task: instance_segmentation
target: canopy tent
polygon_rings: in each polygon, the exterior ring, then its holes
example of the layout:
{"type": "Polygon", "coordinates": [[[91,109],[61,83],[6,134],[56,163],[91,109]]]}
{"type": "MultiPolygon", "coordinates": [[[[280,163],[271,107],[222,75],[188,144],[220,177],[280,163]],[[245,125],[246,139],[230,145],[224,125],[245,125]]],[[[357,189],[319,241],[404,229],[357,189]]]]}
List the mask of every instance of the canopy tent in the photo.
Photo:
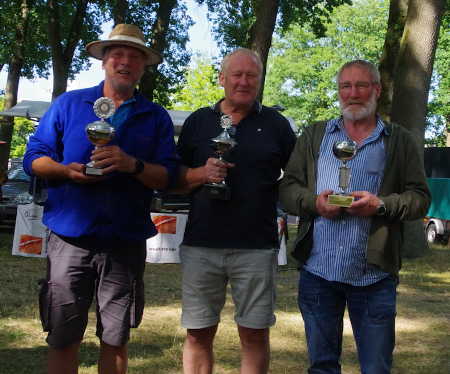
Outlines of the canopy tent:
{"type": "MultiPolygon", "coordinates": [[[[42,101],[23,100],[10,109],[0,112],[0,116],[5,116],[24,117],[31,120],[35,121],[39,121],[42,116],[43,116],[50,105],[50,102],[42,101]]],[[[173,122],[175,130],[175,135],[179,135],[184,122],[191,113],[190,111],[172,110],[167,110],[173,122]]],[[[295,133],[297,130],[293,119],[288,117],[288,120],[295,133]]]]}
{"type": "MultiPolygon", "coordinates": [[[[24,100],[7,110],[0,112],[0,115],[3,116],[24,117],[31,120],[35,121],[39,121],[41,117],[45,114],[50,105],[50,102],[40,101],[24,100]]],[[[175,134],[178,135],[181,131],[182,126],[185,120],[191,113],[190,111],[168,110],[170,116],[173,122],[175,129],[175,134]]]]}
{"type": "Polygon", "coordinates": [[[38,101],[24,100],[7,110],[0,112],[0,116],[5,116],[24,117],[31,120],[38,121],[44,114],[47,110],[50,105],[49,102],[42,101],[38,101]]]}

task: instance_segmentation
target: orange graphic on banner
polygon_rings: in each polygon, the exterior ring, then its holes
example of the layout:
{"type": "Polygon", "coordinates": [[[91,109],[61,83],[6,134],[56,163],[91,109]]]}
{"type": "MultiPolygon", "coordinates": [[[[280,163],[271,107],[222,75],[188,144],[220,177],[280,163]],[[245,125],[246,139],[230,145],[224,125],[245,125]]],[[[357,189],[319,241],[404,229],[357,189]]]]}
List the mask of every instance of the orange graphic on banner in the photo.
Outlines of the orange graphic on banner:
{"type": "Polygon", "coordinates": [[[153,216],[152,219],[159,233],[164,234],[176,234],[176,227],[177,217],[175,216],[157,215],[159,216],[153,216]]]}
{"type": "Polygon", "coordinates": [[[19,251],[30,254],[41,254],[42,250],[42,243],[43,239],[42,238],[29,235],[22,235],[20,236],[19,245],[19,251]]]}

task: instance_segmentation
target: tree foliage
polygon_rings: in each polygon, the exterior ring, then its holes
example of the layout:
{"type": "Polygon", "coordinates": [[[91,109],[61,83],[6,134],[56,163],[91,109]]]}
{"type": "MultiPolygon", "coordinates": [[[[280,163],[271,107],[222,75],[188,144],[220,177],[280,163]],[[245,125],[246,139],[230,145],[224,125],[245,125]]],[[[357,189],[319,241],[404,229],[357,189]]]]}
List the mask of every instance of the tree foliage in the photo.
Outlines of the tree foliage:
{"type": "Polygon", "coordinates": [[[437,146],[450,146],[450,75],[449,71],[450,61],[450,1],[447,1],[447,9],[442,21],[438,43],[431,87],[432,92],[428,108],[427,125],[427,129],[428,135],[425,140],[426,144],[437,146]]]}
{"type": "Polygon", "coordinates": [[[308,25],[302,26],[292,25],[282,38],[278,35],[271,52],[271,56],[269,60],[264,102],[268,105],[278,104],[286,108],[284,114],[293,118],[298,125],[303,126],[317,120],[323,120],[336,116],[339,112],[335,80],[335,76],[339,68],[344,62],[357,58],[362,58],[377,63],[381,55],[384,39],[384,33],[386,28],[388,0],[356,0],[354,6],[344,5],[334,9],[331,22],[324,37],[317,38],[312,27],[308,25]]]}
{"type": "Polygon", "coordinates": [[[324,22],[328,21],[333,8],[342,4],[351,4],[351,0],[227,0],[219,2],[212,0],[196,0],[201,4],[206,3],[209,10],[209,18],[214,24],[213,30],[222,52],[224,54],[237,47],[247,47],[258,53],[261,58],[263,67],[262,82],[258,99],[262,101],[265,80],[267,61],[272,42],[272,36],[276,27],[277,18],[280,32],[282,33],[292,24],[304,24],[308,23],[316,34],[322,34],[324,30],[324,22]]]}
{"type": "Polygon", "coordinates": [[[173,108],[179,110],[184,110],[193,111],[201,107],[202,107],[214,104],[223,97],[223,90],[218,84],[218,70],[212,62],[212,61],[204,57],[197,57],[192,66],[186,71],[186,83],[180,91],[175,94],[172,101],[174,102],[173,108]]]}
{"type": "MultiPolygon", "coordinates": [[[[10,156],[15,158],[23,156],[26,148],[26,144],[30,135],[34,132],[35,128],[35,123],[29,120],[24,118],[20,118],[16,117],[14,120],[14,130],[12,138],[11,145],[10,156]]],[[[0,96],[0,111],[4,110],[4,98],[0,96]]]]}
{"type": "MultiPolygon", "coordinates": [[[[21,76],[30,79],[40,77],[47,78],[49,73],[50,51],[47,42],[47,31],[42,21],[44,16],[43,11],[43,0],[37,0],[30,4],[29,29],[33,31],[29,33],[25,37],[26,44],[24,52],[24,63],[21,70],[21,76]]],[[[15,26],[18,22],[21,13],[20,8],[21,4],[20,1],[12,0],[14,1],[0,1],[0,65],[9,65],[11,56],[17,47],[16,43],[15,26]]]]}
{"type": "Polygon", "coordinates": [[[66,91],[68,79],[73,79],[78,72],[86,69],[90,66],[89,57],[85,49],[86,44],[99,38],[102,23],[106,20],[104,14],[99,6],[101,2],[85,0],[79,0],[71,2],[63,2],[52,0],[47,0],[45,8],[43,11],[45,15],[44,21],[48,31],[48,44],[51,50],[52,56],[53,80],[53,88],[52,97],[53,99],[66,91]]]}
{"type": "MultiPolygon", "coordinates": [[[[261,9],[261,5],[265,0],[225,0],[220,2],[213,0],[196,0],[200,4],[206,4],[209,10],[208,17],[213,24],[213,31],[223,54],[225,54],[235,48],[244,46],[248,47],[252,44],[250,38],[252,27],[255,25],[257,9],[261,9]]],[[[288,30],[290,26],[294,24],[298,25],[309,24],[312,31],[317,35],[323,35],[326,28],[326,23],[330,21],[330,16],[334,7],[344,4],[351,4],[351,0],[278,0],[279,6],[277,10],[277,18],[281,33],[288,30]]]]}
{"type": "MultiPolygon", "coordinates": [[[[175,92],[181,88],[184,82],[184,75],[191,56],[186,49],[186,45],[189,39],[188,32],[189,27],[193,24],[192,20],[187,13],[187,8],[184,2],[179,0],[172,2],[173,8],[169,10],[169,18],[167,19],[160,12],[162,6],[168,5],[166,0],[152,1],[128,0],[128,4],[125,15],[120,13],[115,6],[110,8],[115,19],[122,19],[126,22],[138,25],[142,30],[149,44],[156,48],[163,56],[163,63],[155,67],[149,67],[149,73],[153,75],[151,83],[146,80],[143,89],[151,92],[143,92],[146,96],[164,106],[170,106],[170,96],[175,92]]],[[[120,2],[117,2],[118,5],[124,5],[120,2]]],[[[113,0],[111,5],[115,5],[113,0]]]]}

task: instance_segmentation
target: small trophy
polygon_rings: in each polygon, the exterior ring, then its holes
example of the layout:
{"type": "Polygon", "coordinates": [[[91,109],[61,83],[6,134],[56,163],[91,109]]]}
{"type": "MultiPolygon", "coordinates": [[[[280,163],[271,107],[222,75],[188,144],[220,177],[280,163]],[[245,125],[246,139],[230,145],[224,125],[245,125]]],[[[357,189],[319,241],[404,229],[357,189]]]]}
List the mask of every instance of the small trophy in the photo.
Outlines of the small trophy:
{"type": "MultiPolygon", "coordinates": [[[[213,144],[216,155],[219,160],[223,161],[223,155],[236,145],[236,141],[232,139],[229,135],[227,130],[232,127],[232,121],[231,116],[227,115],[222,115],[220,120],[220,124],[223,130],[218,136],[212,139],[213,144]]],[[[211,198],[223,200],[230,200],[231,194],[230,187],[223,181],[219,183],[214,183],[214,182],[203,185],[211,198]]]]}
{"type": "Polygon", "coordinates": [[[346,140],[342,141],[338,141],[333,144],[333,154],[343,163],[339,168],[339,187],[341,191],[339,193],[330,195],[328,197],[328,204],[331,205],[343,207],[350,207],[354,199],[354,197],[346,193],[349,184],[350,176],[350,168],[346,166],[346,162],[353,158],[355,156],[357,149],[357,145],[354,141],[350,140],[346,140]]]}
{"type": "MultiPolygon", "coordinates": [[[[100,97],[94,103],[93,107],[94,113],[101,119],[90,123],[86,127],[85,131],[90,142],[94,144],[96,148],[108,144],[113,139],[115,132],[115,128],[105,121],[105,119],[111,117],[115,111],[115,106],[113,100],[107,97],[100,97]]],[[[99,176],[103,175],[102,169],[98,167],[95,167],[95,162],[91,161],[86,165],[85,174],[91,176],[99,176]]]]}

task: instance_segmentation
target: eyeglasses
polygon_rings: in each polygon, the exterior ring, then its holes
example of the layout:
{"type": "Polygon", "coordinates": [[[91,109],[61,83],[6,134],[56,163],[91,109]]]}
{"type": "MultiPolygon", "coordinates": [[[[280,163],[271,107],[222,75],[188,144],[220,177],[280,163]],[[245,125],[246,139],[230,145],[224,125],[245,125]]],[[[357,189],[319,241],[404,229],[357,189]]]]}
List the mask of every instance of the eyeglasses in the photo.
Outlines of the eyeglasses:
{"type": "Polygon", "coordinates": [[[342,82],[344,83],[339,83],[338,88],[339,86],[339,90],[351,90],[353,86],[354,87],[359,91],[366,90],[372,85],[379,84],[376,82],[357,82],[354,84],[352,84],[348,82],[342,82]]]}

